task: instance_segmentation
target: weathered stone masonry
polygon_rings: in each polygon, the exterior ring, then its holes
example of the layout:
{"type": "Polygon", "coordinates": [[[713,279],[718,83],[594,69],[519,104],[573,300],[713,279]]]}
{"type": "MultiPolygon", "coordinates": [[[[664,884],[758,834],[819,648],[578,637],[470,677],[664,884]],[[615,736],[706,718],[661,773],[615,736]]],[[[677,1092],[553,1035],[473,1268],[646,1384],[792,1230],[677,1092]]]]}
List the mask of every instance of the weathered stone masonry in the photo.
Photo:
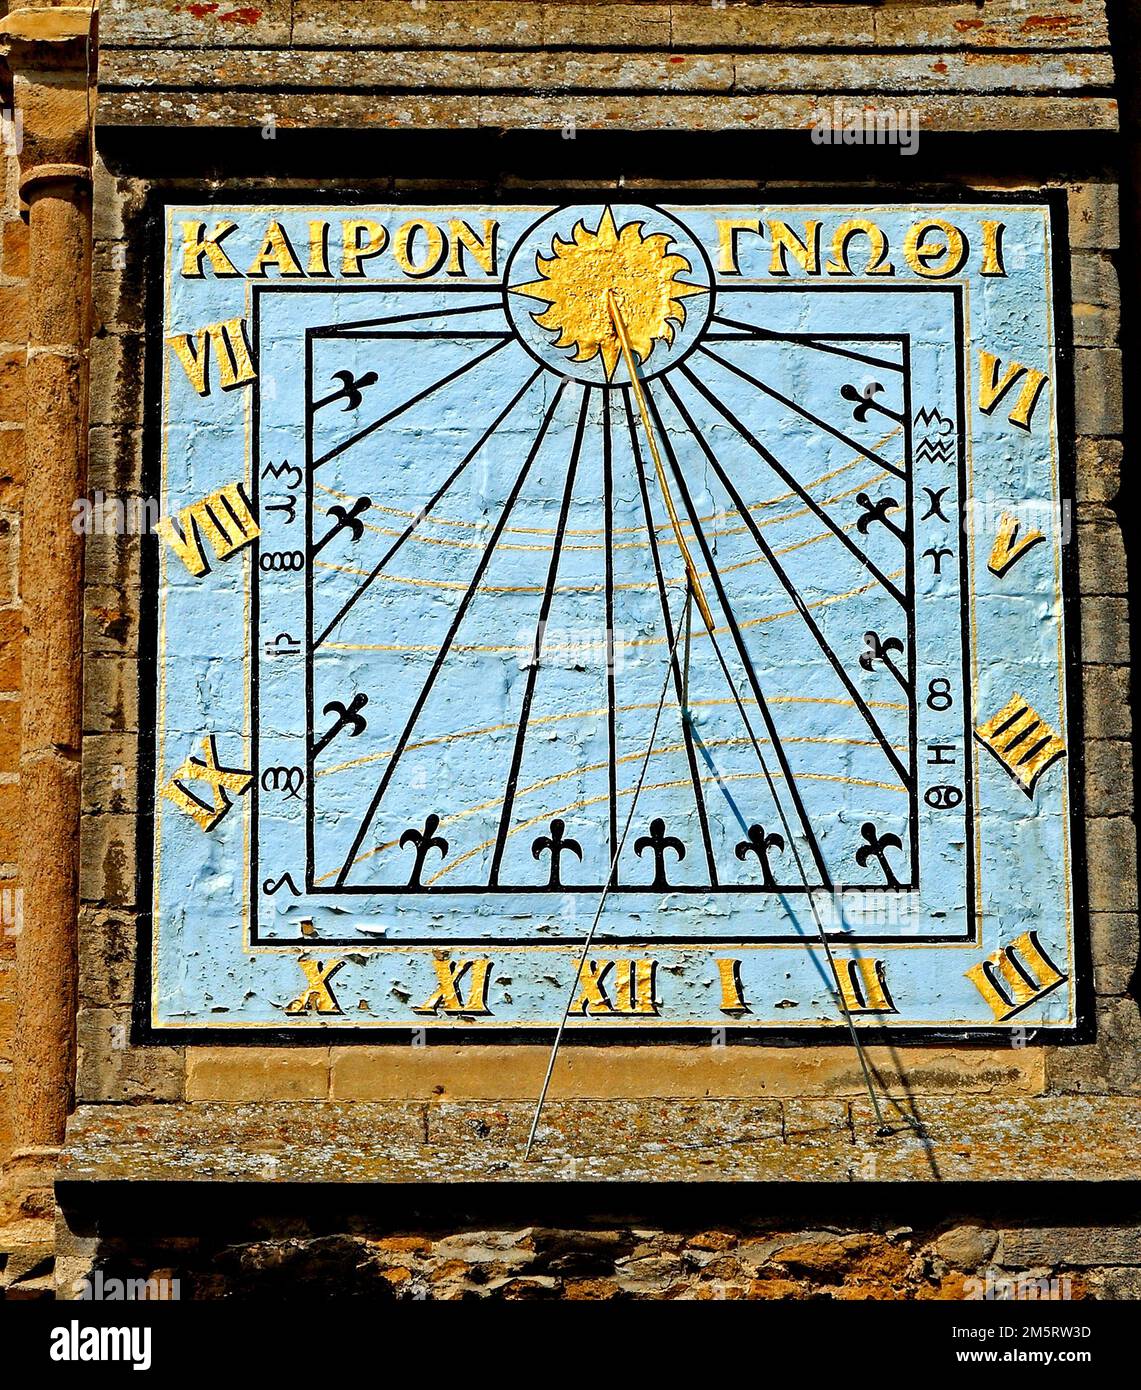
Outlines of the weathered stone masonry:
{"type": "MultiPolygon", "coordinates": [[[[1096,1016],[1092,1042],[1050,1048],[872,1047],[876,1078],[927,1131],[876,1138],[853,1054],[845,1047],[574,1045],[563,1054],[536,1163],[518,1161],[547,1054],[544,1046],[174,1046],[141,1042],[132,1030],[135,984],[140,719],[142,542],[138,536],[90,536],[85,557],[76,1105],[60,1170],[62,1213],[53,1239],[22,1210],[5,1278],[13,1292],[43,1290],[53,1254],[64,1293],[92,1267],[140,1275],[173,1270],[198,1294],[346,1287],[365,1296],[632,1297],[966,1297],[968,1278],[1069,1278],[1072,1297],[1139,1297],[1141,1029],[1133,988],[1138,953],[1128,586],[1121,522],[1125,415],[1121,331],[1130,332],[1133,260],[1122,253],[1117,96],[1105,6],[1092,0],[871,5],[509,4],[439,0],[421,12],[396,3],[277,0],[250,10],[114,0],[100,14],[93,207],[89,493],[144,497],[143,392],[149,190],[354,190],[376,199],[463,189],[488,198],[524,191],[708,192],[743,199],[814,184],[831,189],[1064,188],[1069,206],[1077,486],[1073,515],[1080,575],[1085,821],[1096,1016]],[[815,152],[803,127],[836,98],[913,104],[923,121],[919,154],[815,152]],[[612,1200],[556,1196],[560,1182],[624,1182],[612,1200]],[[284,1207],[276,1193],[284,1182],[311,1184],[304,1212],[284,1207]],[[443,1201],[431,1182],[476,1184],[470,1199],[443,1201]],[[208,1194],[241,1181],[247,1196],[212,1208],[208,1194]],[[376,1198],[385,1183],[411,1185],[413,1204],[376,1198]],[[690,1199],[655,1195],[670,1179],[692,1183],[690,1199]],[[1110,1195],[1085,1186],[1091,1176],[1120,1183],[1110,1195]]],[[[19,594],[3,585],[19,522],[23,421],[42,434],[42,418],[24,404],[23,244],[14,161],[9,160],[0,272],[0,865],[20,885],[12,711],[20,703],[19,644],[19,594]]],[[[26,987],[10,935],[0,936],[0,1155],[11,1145],[3,1115],[21,1081],[6,1011],[26,987]]],[[[44,790],[24,766],[25,825],[33,825],[44,790]]]]}

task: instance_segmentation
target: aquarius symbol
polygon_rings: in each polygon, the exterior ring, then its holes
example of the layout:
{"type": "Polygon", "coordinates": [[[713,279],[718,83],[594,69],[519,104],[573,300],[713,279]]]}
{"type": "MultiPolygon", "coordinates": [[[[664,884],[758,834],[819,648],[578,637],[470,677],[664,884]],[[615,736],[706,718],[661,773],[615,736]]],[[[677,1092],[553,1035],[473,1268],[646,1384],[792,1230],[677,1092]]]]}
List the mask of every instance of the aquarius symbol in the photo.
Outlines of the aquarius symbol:
{"type": "Polygon", "coordinates": [[[433,813],[427,816],[422,831],[412,828],[406,829],[400,837],[399,844],[402,849],[412,845],[416,849],[414,863],[408,882],[409,887],[421,887],[421,873],[429,851],[433,849],[438,850],[442,858],[447,855],[449,845],[446,839],[435,834],[440,825],[440,818],[433,813]]]}
{"type": "Polygon", "coordinates": [[[655,860],[655,875],[650,888],[663,889],[670,886],[665,873],[665,851],[671,848],[676,854],[679,862],[686,857],[685,845],[676,837],[666,835],[664,819],[656,818],[651,821],[648,836],[641,837],[635,842],[634,849],[637,856],[641,857],[645,849],[652,849],[655,860]]]}
{"type": "Polygon", "coordinates": [[[784,852],[785,842],[782,836],[776,833],[766,834],[762,825],[754,824],[749,827],[746,840],[738,843],[735,848],[735,856],[743,862],[749,853],[755,854],[762,870],[762,886],[767,889],[775,888],[776,883],[769,864],[769,852],[773,849],[784,852]]]}
{"type": "Polygon", "coordinates": [[[332,740],[345,726],[352,725],[349,737],[356,737],[367,728],[367,721],[359,712],[368,702],[368,695],[358,692],[347,707],[342,702],[332,701],[324,706],[323,713],[327,715],[336,712],[337,720],[313,747],[313,755],[318,756],[332,740]]]}
{"type": "Polygon", "coordinates": [[[888,887],[902,887],[886,857],[886,850],[890,848],[902,850],[902,840],[897,836],[888,832],[880,836],[873,822],[864,822],[861,828],[861,836],[867,843],[855,851],[856,864],[865,868],[871,859],[875,858],[884,874],[888,887]]]}
{"type": "Polygon", "coordinates": [[[544,851],[550,855],[550,871],[547,887],[561,887],[560,862],[562,853],[569,852],[575,855],[581,861],[583,857],[580,843],[572,838],[564,838],[565,822],[557,817],[550,822],[550,835],[537,837],[532,844],[532,856],[536,861],[544,851]]]}
{"type": "Polygon", "coordinates": [[[355,500],[349,510],[337,504],[327,509],[327,515],[335,517],[336,521],[332,528],[313,548],[312,554],[319,553],[343,528],[351,531],[354,541],[359,540],[363,534],[364,526],[358,518],[372,506],[371,497],[364,496],[355,500]]]}
{"type": "Polygon", "coordinates": [[[874,411],[901,423],[904,417],[874,400],[875,395],[885,390],[880,382],[870,382],[861,393],[854,385],[846,384],[841,387],[840,394],[844,400],[858,402],[853,409],[853,417],[860,423],[865,422],[870,411],[874,411]]]}
{"type": "Polygon", "coordinates": [[[314,412],[344,398],[346,402],[343,411],[353,410],[359,407],[362,401],[362,390],[378,382],[377,372],[367,372],[357,379],[350,370],[331,373],[334,378],[343,381],[342,389],[314,403],[313,408],[314,412]]]}
{"type": "Polygon", "coordinates": [[[860,492],[856,498],[857,504],[863,508],[863,514],[856,521],[857,531],[866,536],[871,525],[877,523],[881,524],[900,539],[905,539],[905,532],[888,518],[886,512],[899,508],[899,504],[894,497],[886,496],[873,503],[866,492],[860,492]]]}

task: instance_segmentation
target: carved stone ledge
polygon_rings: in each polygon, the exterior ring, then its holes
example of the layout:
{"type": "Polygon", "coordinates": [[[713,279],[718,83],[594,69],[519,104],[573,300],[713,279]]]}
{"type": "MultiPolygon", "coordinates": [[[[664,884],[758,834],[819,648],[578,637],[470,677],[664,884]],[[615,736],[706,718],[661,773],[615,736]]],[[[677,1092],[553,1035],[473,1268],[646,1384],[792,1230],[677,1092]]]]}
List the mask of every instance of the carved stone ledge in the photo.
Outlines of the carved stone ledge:
{"type": "Polygon", "coordinates": [[[314,1102],[82,1106],[72,1118],[57,1180],[64,1183],[284,1183],[363,1184],[550,1182],[680,1182],[1024,1181],[1135,1181],[1141,1178],[1141,1102],[1124,1097],[1003,1097],[984,1102],[977,1097],[923,1097],[914,1103],[922,1131],[898,1113],[885,1134],[875,1133],[866,1104],[829,1101],[558,1101],[546,1107],[531,1161],[522,1160],[531,1104],[314,1102]]]}

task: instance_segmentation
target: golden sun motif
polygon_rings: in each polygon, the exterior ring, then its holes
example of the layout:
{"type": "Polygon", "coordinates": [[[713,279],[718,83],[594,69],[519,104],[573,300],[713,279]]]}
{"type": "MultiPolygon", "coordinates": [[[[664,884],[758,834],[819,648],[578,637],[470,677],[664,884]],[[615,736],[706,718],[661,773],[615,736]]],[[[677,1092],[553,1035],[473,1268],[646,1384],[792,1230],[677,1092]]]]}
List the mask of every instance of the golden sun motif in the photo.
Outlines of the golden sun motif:
{"type": "Polygon", "coordinates": [[[550,307],[531,316],[541,327],[560,333],[554,347],[577,349],[570,361],[587,362],[600,355],[609,382],[623,353],[607,297],[612,293],[626,325],[632,349],[642,364],[648,359],[657,341],[671,342],[686,320],[683,298],[708,291],[703,287],[677,278],[692,269],[688,259],[669,250],[674,238],[668,233],[643,234],[644,222],[629,222],[618,231],[611,208],[607,206],[594,233],[580,219],[567,242],[555,236],[549,257],[536,256],[536,268],[543,279],[513,288],[513,292],[544,301],[550,307]]]}

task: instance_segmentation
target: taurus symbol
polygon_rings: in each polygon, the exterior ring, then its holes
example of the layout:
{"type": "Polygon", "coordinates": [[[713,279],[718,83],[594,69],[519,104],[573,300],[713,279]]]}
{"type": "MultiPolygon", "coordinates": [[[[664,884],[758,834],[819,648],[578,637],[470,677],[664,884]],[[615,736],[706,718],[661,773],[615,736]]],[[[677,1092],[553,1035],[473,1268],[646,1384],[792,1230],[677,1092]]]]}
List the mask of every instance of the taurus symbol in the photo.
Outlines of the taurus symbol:
{"type": "Polygon", "coordinates": [[[343,529],[351,530],[354,541],[359,540],[363,534],[364,524],[357,518],[372,506],[371,497],[364,496],[357,499],[348,510],[337,504],[327,509],[327,515],[335,517],[336,522],[323,538],[313,548],[312,554],[318,553],[343,529]]]}
{"type": "Polygon", "coordinates": [[[783,837],[778,833],[766,834],[762,826],[753,823],[747,831],[748,838],[735,846],[735,856],[743,862],[749,853],[755,854],[762,870],[762,886],[768,890],[776,886],[769,862],[769,851],[774,849],[783,852],[785,845],[783,837]]]}
{"type": "Polygon", "coordinates": [[[420,877],[424,863],[430,850],[434,849],[438,850],[442,858],[446,856],[449,848],[448,840],[435,834],[440,825],[440,818],[433,813],[427,816],[422,831],[412,828],[406,829],[400,837],[399,844],[401,848],[415,846],[415,859],[407,886],[422,886],[420,877]]]}
{"type": "Polygon", "coordinates": [[[670,849],[675,852],[679,861],[686,857],[685,845],[676,837],[666,835],[664,819],[656,818],[651,821],[648,836],[641,837],[635,842],[634,849],[637,856],[641,857],[645,849],[652,849],[655,860],[655,875],[650,888],[663,889],[670,886],[665,873],[665,850],[670,849]]]}
{"type": "Polygon", "coordinates": [[[902,850],[902,841],[898,836],[889,833],[879,836],[873,822],[865,822],[861,828],[861,836],[867,843],[855,851],[856,863],[861,867],[865,867],[873,857],[877,860],[885,876],[887,887],[901,887],[885,854],[888,848],[902,850]]]}
{"type": "Polygon", "coordinates": [[[869,411],[875,411],[899,422],[903,421],[903,416],[874,401],[874,396],[885,389],[880,382],[870,382],[861,393],[854,385],[846,384],[841,387],[840,394],[844,400],[859,402],[853,409],[853,417],[862,424],[867,418],[869,411]]]}
{"type": "Polygon", "coordinates": [[[359,407],[362,401],[362,390],[378,382],[377,372],[367,372],[357,379],[350,370],[331,373],[334,378],[343,381],[342,389],[314,403],[313,408],[314,412],[341,399],[347,400],[343,411],[353,410],[359,407]]]}
{"type": "Polygon", "coordinates": [[[580,843],[572,838],[564,838],[565,822],[557,818],[550,822],[550,835],[537,837],[532,844],[532,856],[537,861],[542,853],[547,852],[550,857],[550,871],[547,887],[561,887],[560,862],[562,853],[569,852],[575,855],[581,861],[583,856],[580,843]]]}
{"type": "Polygon", "coordinates": [[[337,719],[327,732],[318,740],[313,749],[313,755],[317,756],[345,726],[352,725],[349,737],[356,737],[367,728],[367,721],[359,712],[368,702],[367,694],[357,693],[347,707],[341,702],[332,701],[324,706],[323,713],[327,715],[336,712],[337,719]]]}
{"type": "Polygon", "coordinates": [[[905,533],[888,518],[886,513],[899,507],[897,500],[889,495],[873,503],[866,492],[860,492],[855,500],[863,509],[863,514],[856,521],[857,530],[863,535],[867,534],[870,526],[875,523],[881,524],[901,540],[905,539],[905,533]]]}

